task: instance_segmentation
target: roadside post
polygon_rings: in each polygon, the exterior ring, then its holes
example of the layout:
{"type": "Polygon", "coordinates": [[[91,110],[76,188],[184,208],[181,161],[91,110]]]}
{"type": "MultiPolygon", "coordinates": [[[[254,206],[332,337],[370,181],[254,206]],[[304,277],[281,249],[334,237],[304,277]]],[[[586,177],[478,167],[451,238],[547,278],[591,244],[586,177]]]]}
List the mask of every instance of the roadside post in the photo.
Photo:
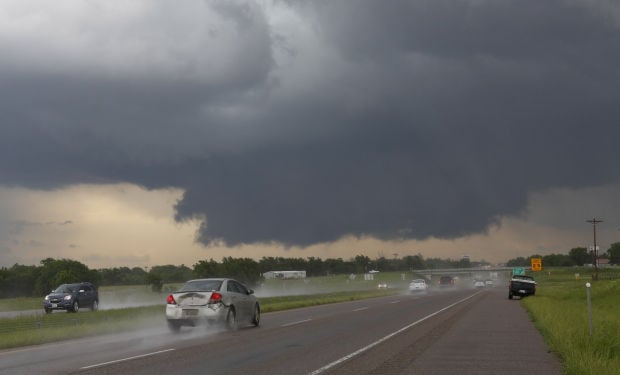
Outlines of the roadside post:
{"type": "Polygon", "coordinates": [[[587,304],[588,313],[589,321],[589,333],[591,337],[593,334],[593,326],[592,315],[591,300],[590,289],[591,285],[588,281],[586,284],[587,304]]]}

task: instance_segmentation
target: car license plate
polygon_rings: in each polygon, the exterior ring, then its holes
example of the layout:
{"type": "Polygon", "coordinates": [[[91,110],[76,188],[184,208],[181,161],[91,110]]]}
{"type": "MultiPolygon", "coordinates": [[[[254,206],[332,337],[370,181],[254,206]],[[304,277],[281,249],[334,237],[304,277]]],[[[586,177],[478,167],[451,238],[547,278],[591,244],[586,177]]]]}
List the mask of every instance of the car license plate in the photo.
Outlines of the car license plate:
{"type": "Polygon", "coordinates": [[[198,310],[196,309],[184,309],[183,312],[183,316],[197,316],[198,314],[198,310]]]}
{"type": "Polygon", "coordinates": [[[52,304],[51,305],[52,308],[57,308],[58,305],[54,303],[52,304]]]}
{"type": "Polygon", "coordinates": [[[526,293],[526,290],[519,290],[520,293],[526,293]]]}

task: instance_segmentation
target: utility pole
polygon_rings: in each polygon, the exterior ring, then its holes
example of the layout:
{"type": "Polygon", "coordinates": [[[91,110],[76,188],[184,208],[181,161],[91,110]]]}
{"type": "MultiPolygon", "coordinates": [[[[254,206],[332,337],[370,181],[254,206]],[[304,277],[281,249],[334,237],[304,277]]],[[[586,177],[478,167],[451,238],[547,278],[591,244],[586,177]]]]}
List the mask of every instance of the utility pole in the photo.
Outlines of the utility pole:
{"type": "Polygon", "coordinates": [[[596,224],[604,222],[602,221],[604,220],[599,220],[595,218],[594,218],[590,220],[586,220],[586,222],[591,223],[593,227],[593,243],[594,245],[592,255],[593,253],[593,263],[594,269],[593,280],[598,280],[598,254],[596,240],[596,224]]]}

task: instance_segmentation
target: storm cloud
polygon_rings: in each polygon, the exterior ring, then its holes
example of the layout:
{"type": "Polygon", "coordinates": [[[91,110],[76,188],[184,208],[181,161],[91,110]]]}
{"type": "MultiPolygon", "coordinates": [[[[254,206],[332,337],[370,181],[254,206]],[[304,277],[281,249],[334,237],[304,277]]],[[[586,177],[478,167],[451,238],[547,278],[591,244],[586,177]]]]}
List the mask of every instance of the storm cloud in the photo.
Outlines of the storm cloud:
{"type": "Polygon", "coordinates": [[[3,2],[0,12],[0,184],[48,190],[80,183],[132,182],[149,188],[176,187],[185,191],[176,208],[176,220],[203,219],[197,239],[206,244],[276,243],[305,246],[350,236],[395,239],[452,238],[487,231],[501,216],[520,215],[526,206],[528,194],[546,189],[586,187],[618,183],[616,142],[620,135],[620,48],[620,6],[613,3],[561,0],[534,2],[486,0],[377,2],[370,1],[212,1],[111,3],[107,1],[49,3],[45,2],[3,2]]]}

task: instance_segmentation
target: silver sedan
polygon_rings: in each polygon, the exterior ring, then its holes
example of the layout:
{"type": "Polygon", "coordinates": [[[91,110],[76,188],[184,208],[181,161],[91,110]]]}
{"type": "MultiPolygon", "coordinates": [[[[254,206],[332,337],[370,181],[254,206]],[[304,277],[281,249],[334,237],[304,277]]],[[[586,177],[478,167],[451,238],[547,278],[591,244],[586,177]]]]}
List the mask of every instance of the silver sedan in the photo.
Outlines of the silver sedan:
{"type": "Polygon", "coordinates": [[[409,286],[409,290],[412,292],[426,292],[427,290],[427,285],[425,280],[423,279],[417,279],[410,282],[409,286]]]}
{"type": "Polygon", "coordinates": [[[224,323],[227,328],[233,330],[241,325],[248,324],[259,325],[260,319],[260,305],[252,289],[248,288],[240,282],[232,279],[220,278],[188,280],[180,289],[167,297],[166,314],[167,322],[170,329],[176,332],[183,326],[195,326],[201,323],[224,323]]]}

